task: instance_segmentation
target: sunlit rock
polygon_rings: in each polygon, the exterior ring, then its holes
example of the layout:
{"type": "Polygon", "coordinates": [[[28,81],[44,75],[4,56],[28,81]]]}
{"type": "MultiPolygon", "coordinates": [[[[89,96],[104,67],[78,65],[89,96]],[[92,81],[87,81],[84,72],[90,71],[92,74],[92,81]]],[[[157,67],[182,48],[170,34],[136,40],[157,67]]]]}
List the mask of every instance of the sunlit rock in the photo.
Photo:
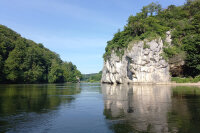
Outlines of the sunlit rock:
{"type": "Polygon", "coordinates": [[[128,48],[125,52],[123,56],[121,58],[117,56],[116,55],[114,51],[112,52],[111,57],[104,62],[104,65],[102,73],[102,82],[105,83],[117,83],[138,82],[149,82],[153,83],[158,82],[170,82],[169,64],[165,61],[161,55],[163,51],[162,52],[163,46],[163,42],[161,38],[160,38],[149,41],[147,40],[136,42],[134,42],[130,43],[128,48]]]}

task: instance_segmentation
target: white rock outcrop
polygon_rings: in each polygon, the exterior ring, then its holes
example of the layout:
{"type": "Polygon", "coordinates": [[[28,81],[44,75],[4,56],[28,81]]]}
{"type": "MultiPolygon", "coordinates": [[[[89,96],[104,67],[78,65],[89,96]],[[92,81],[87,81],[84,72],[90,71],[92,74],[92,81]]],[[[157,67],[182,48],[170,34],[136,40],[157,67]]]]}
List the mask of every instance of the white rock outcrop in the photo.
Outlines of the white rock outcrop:
{"type": "Polygon", "coordinates": [[[166,42],[171,46],[172,45],[171,32],[172,31],[167,31],[166,34],[166,38],[165,42],[166,42]]]}
{"type": "Polygon", "coordinates": [[[125,50],[124,54],[121,58],[116,55],[114,51],[112,53],[109,59],[108,59],[104,62],[104,66],[102,72],[102,83],[121,83],[142,82],[148,82],[152,83],[159,82],[170,82],[169,64],[165,61],[161,55],[163,47],[163,42],[161,38],[159,38],[151,41],[143,40],[145,41],[134,42],[130,43],[128,48],[125,50]]]}

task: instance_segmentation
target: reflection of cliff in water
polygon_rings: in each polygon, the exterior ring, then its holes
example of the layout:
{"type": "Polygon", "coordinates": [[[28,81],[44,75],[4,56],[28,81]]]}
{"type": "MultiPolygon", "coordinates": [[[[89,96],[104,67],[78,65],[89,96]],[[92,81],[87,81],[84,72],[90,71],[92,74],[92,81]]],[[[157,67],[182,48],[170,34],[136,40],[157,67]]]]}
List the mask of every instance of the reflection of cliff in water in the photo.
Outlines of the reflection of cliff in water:
{"type": "Polygon", "coordinates": [[[105,107],[104,111],[104,115],[105,115],[107,119],[115,120],[119,120],[118,123],[113,124],[111,128],[116,132],[120,132],[120,130],[124,130],[122,132],[142,131],[159,132],[168,132],[168,125],[167,120],[168,122],[167,116],[169,111],[171,107],[171,90],[169,86],[159,86],[145,85],[141,86],[133,85],[109,85],[103,84],[102,87],[102,92],[104,96],[105,107]]]}

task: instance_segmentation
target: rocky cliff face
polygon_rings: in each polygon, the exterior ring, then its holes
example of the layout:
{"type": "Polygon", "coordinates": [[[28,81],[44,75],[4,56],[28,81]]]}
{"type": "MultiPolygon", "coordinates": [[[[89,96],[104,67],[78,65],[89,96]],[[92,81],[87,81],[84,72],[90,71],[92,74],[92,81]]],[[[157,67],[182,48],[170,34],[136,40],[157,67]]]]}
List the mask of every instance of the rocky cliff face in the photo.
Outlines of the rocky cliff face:
{"type": "Polygon", "coordinates": [[[166,82],[170,81],[169,66],[169,64],[162,58],[161,54],[163,51],[163,42],[161,38],[160,38],[150,41],[146,40],[137,42],[133,42],[129,44],[129,46],[125,51],[124,56],[123,54],[122,58],[118,57],[114,52],[112,52],[111,57],[104,62],[104,66],[102,72],[102,83],[120,83],[141,82],[166,82]]]}

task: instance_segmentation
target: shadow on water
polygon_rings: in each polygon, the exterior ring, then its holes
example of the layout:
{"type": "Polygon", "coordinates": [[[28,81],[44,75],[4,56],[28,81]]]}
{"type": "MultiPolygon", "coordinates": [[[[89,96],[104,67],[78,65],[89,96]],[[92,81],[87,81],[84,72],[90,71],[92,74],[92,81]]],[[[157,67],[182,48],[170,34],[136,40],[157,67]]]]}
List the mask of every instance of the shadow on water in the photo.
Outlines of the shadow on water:
{"type": "Polygon", "coordinates": [[[166,86],[144,85],[112,85],[102,84],[102,91],[104,98],[104,114],[108,122],[109,127],[113,132],[118,133],[128,133],[147,132],[164,133],[168,132],[191,133],[200,133],[200,88],[196,87],[176,87],[166,86]]]}
{"type": "Polygon", "coordinates": [[[75,101],[75,95],[80,93],[81,92],[80,85],[78,84],[28,84],[22,85],[18,84],[16,85],[0,85],[0,132],[6,132],[8,128],[13,128],[17,126],[18,126],[18,121],[23,122],[25,122],[29,120],[33,121],[34,119],[38,119],[38,122],[41,118],[42,120],[41,114],[48,114],[48,112],[51,112],[57,110],[61,104],[70,104],[74,99],[75,101]]]}

